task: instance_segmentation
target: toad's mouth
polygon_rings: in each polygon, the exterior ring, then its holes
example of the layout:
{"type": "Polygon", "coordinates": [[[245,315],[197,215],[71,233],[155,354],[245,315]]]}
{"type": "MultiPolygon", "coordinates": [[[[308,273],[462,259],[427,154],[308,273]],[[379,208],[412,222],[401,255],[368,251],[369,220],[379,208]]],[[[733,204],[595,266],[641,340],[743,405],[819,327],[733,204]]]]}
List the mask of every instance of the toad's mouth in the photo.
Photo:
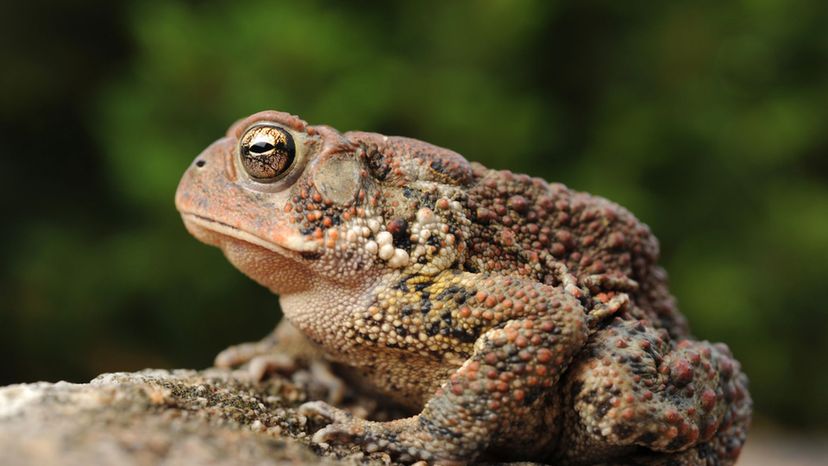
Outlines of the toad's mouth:
{"type": "Polygon", "coordinates": [[[186,227],[196,238],[205,243],[222,248],[223,240],[229,239],[239,241],[253,245],[283,256],[294,257],[315,250],[315,245],[290,236],[286,237],[282,244],[278,244],[223,222],[196,214],[182,212],[181,217],[186,227]]]}

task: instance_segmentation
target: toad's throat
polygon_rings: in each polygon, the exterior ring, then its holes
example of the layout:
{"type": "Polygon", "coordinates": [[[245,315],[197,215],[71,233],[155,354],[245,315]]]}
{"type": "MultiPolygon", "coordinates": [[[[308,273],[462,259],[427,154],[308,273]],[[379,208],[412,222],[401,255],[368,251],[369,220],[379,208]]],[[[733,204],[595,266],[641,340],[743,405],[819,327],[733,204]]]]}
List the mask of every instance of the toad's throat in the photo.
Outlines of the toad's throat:
{"type": "MultiPolygon", "coordinates": [[[[316,250],[316,245],[312,243],[295,238],[286,238],[278,244],[272,241],[260,237],[223,222],[196,214],[190,213],[182,213],[181,215],[185,225],[195,230],[199,229],[230,239],[240,241],[254,245],[283,256],[293,257],[305,253],[311,252],[316,250]]],[[[194,232],[199,239],[210,244],[221,246],[206,238],[194,232]]]]}

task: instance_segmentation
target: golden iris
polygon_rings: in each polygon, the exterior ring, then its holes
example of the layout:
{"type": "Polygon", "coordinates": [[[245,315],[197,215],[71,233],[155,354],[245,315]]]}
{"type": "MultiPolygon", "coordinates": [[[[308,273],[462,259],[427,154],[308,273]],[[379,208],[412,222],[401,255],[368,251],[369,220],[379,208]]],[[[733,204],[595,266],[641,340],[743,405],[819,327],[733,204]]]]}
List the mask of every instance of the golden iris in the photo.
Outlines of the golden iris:
{"type": "Polygon", "coordinates": [[[288,172],[296,157],[295,143],[290,133],[286,130],[280,127],[272,125],[258,125],[250,128],[245,132],[240,141],[240,159],[243,167],[250,177],[260,182],[272,182],[278,180],[288,172]]]}

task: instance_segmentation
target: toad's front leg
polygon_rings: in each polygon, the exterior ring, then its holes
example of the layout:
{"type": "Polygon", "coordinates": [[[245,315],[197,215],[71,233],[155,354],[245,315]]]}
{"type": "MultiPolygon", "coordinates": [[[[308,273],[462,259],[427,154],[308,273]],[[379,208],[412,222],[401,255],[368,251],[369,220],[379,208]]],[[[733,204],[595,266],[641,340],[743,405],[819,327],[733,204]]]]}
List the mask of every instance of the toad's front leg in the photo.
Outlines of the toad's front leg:
{"type": "Polygon", "coordinates": [[[346,394],[346,387],[341,379],[334,374],[329,362],[325,360],[322,352],[288,321],[283,319],[273,332],[260,341],[239,344],[229,347],[218,354],[215,359],[215,366],[226,369],[244,367],[252,380],[257,382],[263,380],[273,372],[293,376],[293,381],[303,385],[310,380],[327,392],[327,400],[333,404],[342,401],[346,394]]]}
{"type": "MultiPolygon", "coordinates": [[[[585,343],[588,336],[587,315],[578,300],[561,289],[509,278],[505,280],[510,286],[497,288],[487,296],[496,296],[497,306],[503,303],[512,310],[503,314],[512,317],[485,332],[475,343],[471,357],[445,381],[417,416],[392,422],[373,422],[351,417],[322,403],[316,402],[303,406],[303,412],[330,418],[334,423],[319,431],[313,438],[318,442],[359,442],[367,451],[384,450],[403,462],[425,460],[450,463],[471,461],[484,451],[501,445],[510,447],[497,453],[508,458],[510,450],[524,458],[540,456],[554,447],[557,427],[555,423],[557,400],[552,395],[552,388],[575,354],[585,343]]],[[[477,310],[492,311],[492,300],[481,300],[471,304],[477,310]]]]}

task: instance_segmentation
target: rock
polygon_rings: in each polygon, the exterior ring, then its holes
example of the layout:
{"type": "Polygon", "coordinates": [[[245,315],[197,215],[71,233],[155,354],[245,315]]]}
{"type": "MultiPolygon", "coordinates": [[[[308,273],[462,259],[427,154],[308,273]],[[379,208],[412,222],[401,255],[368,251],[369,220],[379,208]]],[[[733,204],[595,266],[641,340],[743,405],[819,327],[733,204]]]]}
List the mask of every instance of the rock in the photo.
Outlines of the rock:
{"type": "Polygon", "coordinates": [[[324,451],[310,444],[310,436],[316,427],[294,409],[308,398],[314,389],[277,376],[260,383],[253,383],[244,371],[209,369],[204,371],[184,370],[146,370],[134,373],[115,373],[101,375],[87,384],[74,384],[65,382],[24,384],[0,388],[0,464],[5,465],[185,465],[363,464],[387,464],[387,458],[380,455],[366,456],[357,451],[332,450],[324,451]]]}

